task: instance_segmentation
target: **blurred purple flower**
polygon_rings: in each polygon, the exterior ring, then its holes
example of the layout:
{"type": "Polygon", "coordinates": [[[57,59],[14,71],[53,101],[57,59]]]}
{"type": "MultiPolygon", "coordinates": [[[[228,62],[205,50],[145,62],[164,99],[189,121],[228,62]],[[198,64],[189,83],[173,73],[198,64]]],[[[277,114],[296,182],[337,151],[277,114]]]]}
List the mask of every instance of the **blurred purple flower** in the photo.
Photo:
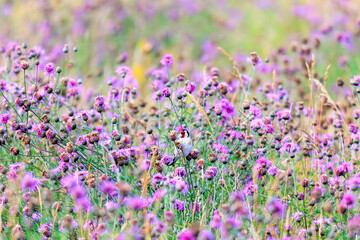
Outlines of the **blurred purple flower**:
{"type": "Polygon", "coordinates": [[[286,203],[282,203],[282,201],[278,199],[274,198],[267,204],[266,209],[271,215],[278,218],[282,218],[283,217],[287,207],[286,203]]]}
{"type": "Polygon", "coordinates": [[[132,73],[131,69],[127,66],[119,66],[115,71],[116,74],[121,77],[124,78],[127,76],[132,74],[132,73]]]}
{"type": "Polygon", "coordinates": [[[179,233],[178,240],[196,240],[196,238],[192,231],[187,229],[183,230],[180,234],[179,233]]]}
{"type": "Polygon", "coordinates": [[[185,210],[185,206],[184,202],[178,199],[176,199],[174,204],[174,208],[179,211],[183,211],[185,210]]]}
{"type": "Polygon", "coordinates": [[[341,199],[340,204],[341,204],[348,208],[348,209],[352,209],[357,203],[357,201],[355,197],[352,193],[347,193],[342,197],[342,201],[341,199]]]}
{"type": "Polygon", "coordinates": [[[167,54],[164,55],[161,61],[160,60],[161,65],[165,66],[170,67],[173,65],[173,59],[172,55],[167,53],[167,54]]]}
{"type": "Polygon", "coordinates": [[[104,193],[104,194],[109,196],[114,197],[117,195],[117,186],[116,188],[115,183],[109,180],[104,180],[106,181],[102,181],[99,187],[99,190],[104,193]]]}
{"type": "Polygon", "coordinates": [[[202,48],[202,55],[200,61],[200,62],[204,64],[210,62],[216,58],[218,54],[218,51],[215,43],[209,40],[208,40],[204,42],[202,48]]]}
{"type": "Polygon", "coordinates": [[[40,181],[36,178],[34,178],[33,174],[29,172],[27,172],[23,177],[20,184],[20,188],[23,190],[35,191],[40,184],[40,181]]]}
{"type": "Polygon", "coordinates": [[[185,89],[187,92],[192,93],[196,90],[196,86],[195,83],[191,82],[190,82],[186,85],[185,89]]]}
{"type": "Polygon", "coordinates": [[[45,77],[46,76],[53,76],[55,73],[55,67],[54,63],[47,63],[44,67],[45,72],[44,70],[45,77]]]}
{"type": "Polygon", "coordinates": [[[350,219],[347,224],[347,228],[349,237],[354,238],[359,235],[360,235],[360,215],[357,215],[351,218],[350,219]]]}
{"type": "Polygon", "coordinates": [[[131,209],[134,210],[141,210],[147,208],[149,205],[148,201],[145,199],[144,198],[135,196],[136,197],[127,198],[125,201],[126,206],[131,209]]]}

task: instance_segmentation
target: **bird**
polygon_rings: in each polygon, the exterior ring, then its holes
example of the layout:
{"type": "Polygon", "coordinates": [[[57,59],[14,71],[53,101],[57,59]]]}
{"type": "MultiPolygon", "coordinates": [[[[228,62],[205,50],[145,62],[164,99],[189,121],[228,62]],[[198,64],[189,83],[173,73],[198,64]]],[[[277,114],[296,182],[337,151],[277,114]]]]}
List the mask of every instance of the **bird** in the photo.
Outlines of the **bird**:
{"type": "Polygon", "coordinates": [[[174,153],[175,159],[184,158],[186,158],[190,153],[192,149],[192,140],[189,131],[186,129],[184,129],[180,131],[180,135],[178,139],[176,140],[175,141],[175,148],[174,153]]]}

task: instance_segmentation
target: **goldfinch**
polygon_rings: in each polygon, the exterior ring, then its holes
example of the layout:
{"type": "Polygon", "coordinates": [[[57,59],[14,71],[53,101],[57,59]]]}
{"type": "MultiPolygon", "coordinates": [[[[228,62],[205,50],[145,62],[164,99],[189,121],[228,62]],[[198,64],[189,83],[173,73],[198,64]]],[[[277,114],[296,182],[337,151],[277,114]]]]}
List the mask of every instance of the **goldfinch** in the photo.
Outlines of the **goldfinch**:
{"type": "Polygon", "coordinates": [[[174,150],[175,159],[184,158],[186,158],[190,153],[192,149],[192,140],[189,132],[187,129],[183,129],[185,130],[180,131],[180,135],[176,141],[175,142],[175,152],[174,150]]]}

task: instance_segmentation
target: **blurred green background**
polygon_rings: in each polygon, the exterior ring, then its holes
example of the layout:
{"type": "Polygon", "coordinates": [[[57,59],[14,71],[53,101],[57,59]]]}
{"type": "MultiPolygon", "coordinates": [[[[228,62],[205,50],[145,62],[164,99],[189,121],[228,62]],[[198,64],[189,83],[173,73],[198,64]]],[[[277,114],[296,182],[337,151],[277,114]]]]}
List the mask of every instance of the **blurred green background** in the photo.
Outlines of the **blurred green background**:
{"type": "Polygon", "coordinates": [[[247,55],[254,50],[265,59],[280,47],[289,48],[293,42],[309,37],[315,38],[318,32],[329,27],[336,29],[334,35],[328,39],[322,39],[321,46],[316,55],[319,71],[324,72],[327,65],[332,63],[331,80],[340,75],[347,77],[354,73],[338,66],[339,57],[350,58],[354,61],[352,69],[356,72],[357,62],[357,55],[355,51],[351,51],[336,43],[336,31],[340,32],[349,31],[355,34],[357,30],[356,22],[358,17],[359,0],[337,0],[321,1],[299,0],[256,0],[252,1],[238,0],[197,0],[159,0],[155,1],[141,0],[136,1],[128,0],[121,1],[101,0],[13,0],[7,1],[1,0],[0,35],[2,45],[10,41],[26,42],[30,46],[42,46],[53,59],[48,59],[62,65],[68,64],[60,58],[63,45],[76,46],[80,49],[77,54],[70,53],[64,58],[74,66],[69,70],[73,75],[87,79],[86,84],[93,85],[107,76],[113,75],[120,56],[125,51],[129,54],[129,60],[126,64],[131,67],[142,88],[146,85],[146,70],[157,65],[163,53],[170,52],[179,64],[177,71],[188,74],[195,69],[202,71],[204,66],[229,66],[227,59],[217,52],[216,46],[220,46],[233,56],[237,54],[247,55]]]}

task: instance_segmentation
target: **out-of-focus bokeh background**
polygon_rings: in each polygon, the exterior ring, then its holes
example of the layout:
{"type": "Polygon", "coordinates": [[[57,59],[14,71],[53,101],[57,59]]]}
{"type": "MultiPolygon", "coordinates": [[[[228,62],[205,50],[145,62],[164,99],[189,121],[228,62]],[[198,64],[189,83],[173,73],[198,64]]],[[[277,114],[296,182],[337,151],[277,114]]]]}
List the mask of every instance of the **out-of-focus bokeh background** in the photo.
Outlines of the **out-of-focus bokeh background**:
{"type": "Polygon", "coordinates": [[[313,42],[321,41],[318,59],[324,58],[327,62],[319,61],[318,68],[325,69],[328,64],[333,65],[329,77],[343,75],[348,78],[353,73],[344,66],[356,66],[347,62],[351,55],[356,55],[357,35],[359,28],[359,0],[330,0],[324,1],[302,0],[228,0],[159,0],[155,1],[143,0],[125,0],[121,1],[107,0],[1,0],[0,5],[0,37],[1,45],[5,45],[10,39],[20,42],[25,42],[30,46],[41,46],[50,57],[49,61],[62,65],[77,65],[69,69],[73,75],[83,78],[85,84],[94,85],[112,75],[124,56],[128,55],[127,65],[131,67],[134,75],[143,90],[147,88],[147,70],[156,66],[164,53],[171,53],[178,64],[178,71],[189,75],[196,74],[194,70],[201,72],[204,67],[213,66],[229,65],[229,60],[217,51],[217,46],[221,46],[236,60],[240,61],[252,51],[256,51],[262,59],[271,57],[272,52],[290,48],[292,44],[300,44],[303,39],[313,42]],[[75,54],[70,50],[64,61],[63,46],[69,44],[69,50],[76,46],[80,50],[75,54]]]}

